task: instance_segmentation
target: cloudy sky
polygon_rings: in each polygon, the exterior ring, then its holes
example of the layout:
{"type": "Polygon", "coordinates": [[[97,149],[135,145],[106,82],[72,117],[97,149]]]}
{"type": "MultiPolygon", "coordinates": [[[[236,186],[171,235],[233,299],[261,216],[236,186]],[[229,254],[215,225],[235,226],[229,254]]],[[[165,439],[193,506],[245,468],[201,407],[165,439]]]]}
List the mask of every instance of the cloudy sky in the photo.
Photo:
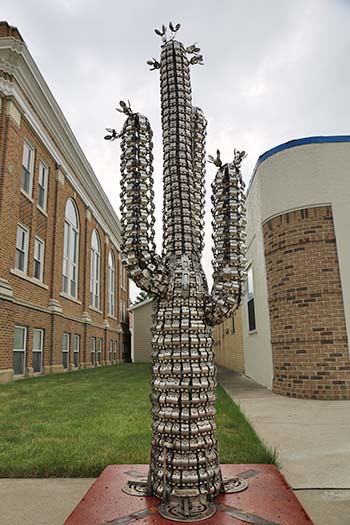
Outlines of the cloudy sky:
{"type": "MultiPolygon", "coordinates": [[[[162,162],[158,71],[149,72],[145,60],[159,56],[160,41],[152,29],[170,21],[183,24],[178,36],[187,46],[197,41],[203,52],[205,65],[192,67],[193,102],[204,110],[208,120],[207,152],[212,153],[219,147],[225,162],[232,158],[234,147],[245,149],[249,155],[243,166],[244,177],[248,182],[259,154],[278,144],[294,138],[313,135],[350,134],[349,94],[350,18],[350,0],[176,0],[53,0],[0,0],[1,18],[18,27],[31,53],[64,113],[94,170],[114,207],[119,209],[119,145],[103,141],[104,127],[122,128],[123,116],[114,110],[120,99],[130,99],[133,109],[145,114],[150,120],[155,134],[155,165],[157,230],[158,246],[161,242],[162,162]]],[[[207,213],[207,239],[203,263],[210,276],[210,218],[207,213]]],[[[207,171],[208,200],[214,172],[210,164],[207,171]]]]}

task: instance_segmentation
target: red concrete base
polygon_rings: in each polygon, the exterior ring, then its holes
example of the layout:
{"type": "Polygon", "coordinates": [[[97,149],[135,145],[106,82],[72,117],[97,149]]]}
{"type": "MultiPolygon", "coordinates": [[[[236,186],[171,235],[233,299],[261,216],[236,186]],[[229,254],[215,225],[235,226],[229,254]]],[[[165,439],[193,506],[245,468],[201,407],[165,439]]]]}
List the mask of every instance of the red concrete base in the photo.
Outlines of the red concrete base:
{"type": "MultiPolygon", "coordinates": [[[[284,478],[275,466],[254,464],[252,465],[221,465],[222,471],[224,477],[234,477],[239,475],[248,481],[249,485],[245,491],[234,494],[221,495],[214,499],[218,510],[214,516],[204,521],[192,523],[195,525],[242,525],[248,523],[255,525],[313,525],[313,524],[284,478]]],[[[121,489],[128,480],[146,476],[149,467],[145,465],[110,465],[104,470],[66,521],[65,525],[172,525],[176,523],[163,518],[157,512],[159,500],[153,497],[137,497],[124,494],[121,489]]]]}

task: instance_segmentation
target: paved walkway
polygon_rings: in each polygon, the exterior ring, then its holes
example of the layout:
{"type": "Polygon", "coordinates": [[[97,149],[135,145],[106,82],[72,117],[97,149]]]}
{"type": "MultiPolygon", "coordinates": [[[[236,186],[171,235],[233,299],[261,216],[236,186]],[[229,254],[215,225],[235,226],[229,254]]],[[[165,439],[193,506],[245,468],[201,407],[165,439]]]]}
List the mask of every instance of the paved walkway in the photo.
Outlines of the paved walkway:
{"type": "Polygon", "coordinates": [[[51,478],[49,479],[0,479],[0,525],[63,525],[65,520],[82,498],[94,480],[90,478],[78,479],[60,479],[51,478]]]}
{"type": "Polygon", "coordinates": [[[278,450],[280,466],[282,472],[316,525],[350,525],[350,401],[321,401],[292,399],[274,394],[249,379],[222,368],[218,369],[218,380],[235,402],[239,404],[259,435],[267,445],[278,450]]]}

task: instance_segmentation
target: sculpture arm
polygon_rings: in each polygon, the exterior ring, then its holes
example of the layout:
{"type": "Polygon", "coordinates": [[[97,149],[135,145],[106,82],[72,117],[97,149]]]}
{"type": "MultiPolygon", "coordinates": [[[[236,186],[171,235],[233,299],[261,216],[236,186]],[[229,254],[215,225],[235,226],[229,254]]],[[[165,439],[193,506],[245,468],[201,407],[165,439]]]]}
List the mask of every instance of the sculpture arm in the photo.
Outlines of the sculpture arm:
{"type": "Polygon", "coordinates": [[[245,265],[245,206],[244,183],[241,175],[240,166],[244,153],[235,152],[235,158],[233,162],[220,167],[212,184],[213,194],[212,198],[213,208],[213,253],[214,257],[213,264],[213,285],[206,311],[206,318],[209,325],[213,326],[220,323],[239,307],[243,293],[243,286],[246,278],[245,265]]]}
{"type": "Polygon", "coordinates": [[[129,111],[128,116],[121,133],[121,189],[121,218],[123,245],[122,244],[123,262],[127,267],[129,275],[140,288],[152,294],[162,295],[166,287],[166,270],[157,254],[154,239],[155,231],[153,178],[152,131],[148,119],[140,114],[129,111]]]}

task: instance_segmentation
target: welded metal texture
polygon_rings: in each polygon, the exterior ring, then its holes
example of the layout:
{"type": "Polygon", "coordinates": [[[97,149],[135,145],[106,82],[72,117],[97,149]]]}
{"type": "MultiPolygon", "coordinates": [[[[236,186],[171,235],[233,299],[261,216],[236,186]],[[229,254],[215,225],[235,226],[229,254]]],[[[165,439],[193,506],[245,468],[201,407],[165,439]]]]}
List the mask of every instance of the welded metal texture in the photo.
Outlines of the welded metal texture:
{"type": "Polygon", "coordinates": [[[190,66],[202,60],[195,45],[187,48],[173,37],[168,41],[163,25],[161,54],[160,61],[148,61],[154,69],[160,69],[161,111],[163,143],[163,248],[161,257],[157,255],[154,242],[154,204],[152,156],[152,132],[147,118],[133,111],[122,101],[120,109],[128,116],[121,132],[121,210],[123,263],[127,266],[129,275],[139,287],[155,295],[153,323],[152,426],[153,432],[147,492],[161,499],[159,513],[170,519],[184,521],[198,521],[210,516],[215,510],[212,500],[223,487],[215,435],[215,401],[216,375],[211,327],[230,315],[239,305],[245,278],[244,243],[244,188],[240,168],[244,153],[236,152],[231,163],[214,162],[219,168],[213,183],[213,220],[214,258],[213,289],[209,295],[206,278],[201,265],[204,231],[206,118],[199,108],[193,107],[190,78],[190,66]]]}

